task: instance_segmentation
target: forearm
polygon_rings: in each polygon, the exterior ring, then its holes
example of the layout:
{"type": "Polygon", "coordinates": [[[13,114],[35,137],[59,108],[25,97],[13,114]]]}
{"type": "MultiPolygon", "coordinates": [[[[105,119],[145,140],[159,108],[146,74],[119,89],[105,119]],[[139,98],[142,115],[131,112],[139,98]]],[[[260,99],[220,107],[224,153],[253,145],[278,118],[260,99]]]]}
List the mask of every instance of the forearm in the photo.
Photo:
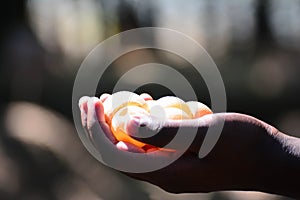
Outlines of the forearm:
{"type": "Polygon", "coordinates": [[[273,136],[274,142],[273,148],[269,149],[266,157],[263,163],[261,176],[259,178],[258,190],[266,192],[278,194],[295,198],[300,198],[300,139],[293,137],[287,135],[280,132],[273,136]]]}
{"type": "MultiPolygon", "coordinates": [[[[232,170],[233,178],[233,184],[225,182],[224,185],[224,189],[253,190],[282,195],[300,199],[300,139],[286,135],[268,124],[252,117],[238,114],[227,114],[225,116],[226,122],[219,142],[215,148],[217,149],[219,144],[221,150],[226,148],[227,155],[226,153],[227,162],[235,163],[235,161],[239,161],[238,163],[231,165],[241,167],[232,170]],[[234,159],[233,160],[229,160],[231,154],[234,159]],[[244,133],[242,134],[234,134],[236,133],[244,133]],[[235,141],[235,145],[231,143],[235,141]]],[[[224,150],[222,154],[224,156],[224,150]]]]}

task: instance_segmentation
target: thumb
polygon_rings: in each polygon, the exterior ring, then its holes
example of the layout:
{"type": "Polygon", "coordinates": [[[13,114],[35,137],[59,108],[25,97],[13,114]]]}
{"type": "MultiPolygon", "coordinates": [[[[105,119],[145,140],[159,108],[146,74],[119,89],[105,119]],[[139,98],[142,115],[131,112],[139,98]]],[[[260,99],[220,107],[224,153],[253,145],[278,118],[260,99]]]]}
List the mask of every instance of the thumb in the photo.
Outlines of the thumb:
{"type": "Polygon", "coordinates": [[[147,116],[142,117],[136,117],[128,124],[127,131],[130,135],[132,137],[137,140],[147,144],[162,148],[171,143],[172,145],[175,144],[174,148],[181,150],[188,145],[191,145],[187,148],[192,151],[198,151],[206,134],[208,128],[212,122],[212,117],[205,117],[197,119],[187,120],[172,120],[160,121],[155,118],[147,116]]]}

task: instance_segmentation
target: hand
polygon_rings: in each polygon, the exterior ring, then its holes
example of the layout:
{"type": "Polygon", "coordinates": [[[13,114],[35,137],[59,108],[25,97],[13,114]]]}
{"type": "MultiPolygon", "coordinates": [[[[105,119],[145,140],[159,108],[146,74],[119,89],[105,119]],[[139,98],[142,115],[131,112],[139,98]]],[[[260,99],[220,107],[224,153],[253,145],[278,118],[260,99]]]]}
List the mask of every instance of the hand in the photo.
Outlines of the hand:
{"type": "MultiPolygon", "coordinates": [[[[187,129],[187,133],[190,127],[198,127],[197,135],[192,144],[181,157],[167,167],[156,171],[145,173],[124,173],[134,178],[152,183],[162,188],[167,191],[175,193],[192,192],[209,192],[221,190],[254,190],[279,194],[295,197],[300,197],[298,184],[293,183],[290,179],[300,177],[300,144],[299,139],[288,136],[280,132],[273,127],[261,121],[250,116],[236,113],[219,113],[217,114],[207,115],[201,118],[194,120],[183,120],[179,122],[169,121],[164,122],[164,126],[158,134],[150,138],[135,138],[141,141],[155,146],[162,147],[173,138],[176,133],[178,127],[183,127],[187,129]],[[218,125],[220,118],[226,121],[220,137],[217,143],[211,152],[204,159],[199,159],[198,152],[201,146],[208,127],[218,125]]],[[[94,126],[99,126],[103,129],[106,136],[114,147],[122,151],[130,151],[147,155],[144,150],[129,143],[117,141],[113,136],[108,125],[105,122],[103,110],[103,103],[108,96],[108,93],[98,98],[83,97],[80,101],[82,123],[93,140],[92,136],[99,133],[95,132],[94,126]]],[[[173,152],[157,152],[156,156],[162,158],[172,156],[173,152]]],[[[143,94],[143,98],[151,98],[149,95],[143,94]]]]}

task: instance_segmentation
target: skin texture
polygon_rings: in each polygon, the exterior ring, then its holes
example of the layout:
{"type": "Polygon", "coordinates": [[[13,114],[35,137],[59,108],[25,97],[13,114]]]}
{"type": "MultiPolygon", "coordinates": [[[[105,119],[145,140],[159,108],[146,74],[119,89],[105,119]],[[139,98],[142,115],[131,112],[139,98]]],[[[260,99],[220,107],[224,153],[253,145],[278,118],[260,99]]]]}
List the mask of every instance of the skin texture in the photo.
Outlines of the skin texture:
{"type": "MultiPolygon", "coordinates": [[[[152,128],[150,129],[160,128],[160,132],[153,137],[145,138],[134,137],[138,140],[158,147],[162,147],[170,141],[176,134],[178,127],[183,127],[188,134],[190,128],[194,127],[198,127],[197,135],[189,149],[178,159],[167,167],[156,171],[145,173],[124,173],[133,178],[149,182],[158,186],[169,192],[175,193],[196,192],[210,192],[224,190],[242,190],[259,191],[288,196],[295,198],[300,198],[300,139],[286,135],[270,125],[251,116],[235,113],[219,113],[217,114],[211,114],[195,120],[189,120],[156,122],[155,119],[146,119],[142,116],[135,118],[131,124],[131,129],[136,130],[136,126],[144,126],[152,128]],[[224,127],[217,143],[211,152],[204,159],[199,159],[198,153],[206,133],[208,127],[217,125],[221,117],[225,122],[224,127]]],[[[99,99],[95,97],[83,97],[80,99],[79,106],[81,110],[81,117],[83,126],[87,131],[89,135],[98,134],[93,127],[98,126],[102,128],[114,147],[122,151],[128,151],[146,154],[144,150],[129,143],[117,141],[112,134],[109,127],[105,122],[103,110],[103,103],[110,94],[104,94],[99,99]]],[[[166,152],[154,154],[156,156],[162,158],[170,156],[175,152],[166,152]]],[[[147,94],[140,95],[146,100],[152,100],[151,96],[147,94]]]]}

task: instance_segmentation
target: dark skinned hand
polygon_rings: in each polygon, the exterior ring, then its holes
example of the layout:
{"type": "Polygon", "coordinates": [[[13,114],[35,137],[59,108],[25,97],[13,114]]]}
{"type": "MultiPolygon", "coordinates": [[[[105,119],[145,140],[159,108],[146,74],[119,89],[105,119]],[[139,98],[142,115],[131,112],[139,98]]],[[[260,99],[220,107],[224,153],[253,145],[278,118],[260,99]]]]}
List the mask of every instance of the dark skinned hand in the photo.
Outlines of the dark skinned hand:
{"type": "MultiPolygon", "coordinates": [[[[300,198],[300,143],[299,138],[295,138],[282,133],[270,125],[253,117],[247,115],[235,113],[219,113],[206,115],[196,120],[166,121],[160,124],[161,128],[159,133],[152,137],[146,138],[134,138],[145,143],[160,147],[164,147],[167,143],[173,139],[177,132],[178,127],[182,127],[188,133],[190,128],[198,127],[197,134],[192,144],[183,154],[180,158],[164,168],[155,171],[144,173],[129,173],[121,172],[131,177],[140,180],[146,181],[158,186],[169,192],[175,193],[196,192],[210,192],[224,190],[246,190],[259,191],[283,195],[300,198]],[[219,139],[215,146],[206,157],[199,159],[198,153],[207,131],[209,127],[218,125],[222,121],[224,121],[224,126],[219,139]]],[[[100,98],[92,97],[82,97],[79,104],[81,111],[81,117],[83,126],[90,136],[98,134],[98,128],[102,128],[111,145],[120,151],[128,151],[148,155],[143,149],[126,142],[117,141],[105,121],[103,103],[110,94],[104,94],[100,98]]],[[[163,152],[159,151],[152,155],[162,158],[173,156],[174,152],[163,152]]],[[[152,99],[150,95],[146,94],[140,94],[146,100],[152,99]]],[[[145,126],[151,126],[151,124],[142,124],[145,126]]],[[[133,127],[138,123],[132,123],[133,127]]]]}

